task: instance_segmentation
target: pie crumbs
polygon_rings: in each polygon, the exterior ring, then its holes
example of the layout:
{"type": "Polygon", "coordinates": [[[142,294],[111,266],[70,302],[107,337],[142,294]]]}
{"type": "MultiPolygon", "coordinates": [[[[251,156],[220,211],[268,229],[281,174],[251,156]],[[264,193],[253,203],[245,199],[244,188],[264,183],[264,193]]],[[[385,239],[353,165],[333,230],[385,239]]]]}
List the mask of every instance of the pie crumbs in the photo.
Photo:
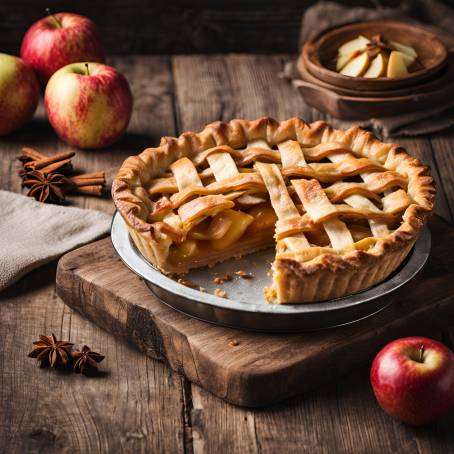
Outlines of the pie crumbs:
{"type": "Polygon", "coordinates": [[[214,291],[214,295],[218,297],[225,298],[227,297],[227,292],[219,288],[216,288],[214,291]]]}

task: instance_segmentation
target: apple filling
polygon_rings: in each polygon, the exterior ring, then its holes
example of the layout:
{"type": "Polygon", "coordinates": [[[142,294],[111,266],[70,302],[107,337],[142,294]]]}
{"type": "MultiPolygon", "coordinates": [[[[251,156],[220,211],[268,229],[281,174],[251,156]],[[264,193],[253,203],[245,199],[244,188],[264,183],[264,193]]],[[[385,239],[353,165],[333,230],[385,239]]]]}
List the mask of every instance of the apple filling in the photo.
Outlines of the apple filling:
{"type": "Polygon", "coordinates": [[[226,251],[231,250],[232,257],[257,250],[271,244],[277,219],[275,212],[269,203],[264,203],[245,211],[234,209],[227,209],[213,216],[209,216],[190,230],[182,243],[173,245],[169,253],[169,259],[175,265],[183,266],[189,262],[193,262],[195,258],[201,262],[209,261],[212,256],[215,260],[221,252],[223,257],[227,255],[226,251]]]}
{"type": "MultiPolygon", "coordinates": [[[[258,205],[245,211],[234,209],[228,209],[206,218],[191,229],[183,242],[171,246],[169,253],[169,259],[173,265],[181,267],[197,262],[203,264],[217,261],[220,257],[224,259],[243,255],[275,244],[273,239],[277,217],[269,202],[258,205]]],[[[362,222],[358,220],[347,225],[355,242],[359,242],[364,239],[373,237],[367,221],[362,222]]],[[[329,247],[330,239],[323,229],[304,232],[311,246],[329,247]]]]}

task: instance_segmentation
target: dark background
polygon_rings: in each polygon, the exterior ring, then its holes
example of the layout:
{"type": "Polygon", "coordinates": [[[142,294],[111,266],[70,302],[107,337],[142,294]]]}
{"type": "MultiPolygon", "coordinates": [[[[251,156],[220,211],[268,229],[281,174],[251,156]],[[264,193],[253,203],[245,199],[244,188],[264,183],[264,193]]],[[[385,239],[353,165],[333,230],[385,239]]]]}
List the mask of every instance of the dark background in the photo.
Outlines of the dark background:
{"type": "MultiPolygon", "coordinates": [[[[45,14],[45,8],[49,7],[54,12],[69,11],[88,16],[95,21],[101,32],[108,55],[143,54],[250,52],[258,53],[289,52],[297,51],[298,34],[302,15],[305,9],[316,2],[315,0],[201,0],[184,1],[170,0],[118,0],[106,1],[86,0],[74,1],[44,0],[0,0],[0,51],[18,55],[22,37],[29,26],[45,14]]],[[[340,3],[373,7],[379,6],[396,6],[401,2],[390,0],[348,0],[340,3]]]]}

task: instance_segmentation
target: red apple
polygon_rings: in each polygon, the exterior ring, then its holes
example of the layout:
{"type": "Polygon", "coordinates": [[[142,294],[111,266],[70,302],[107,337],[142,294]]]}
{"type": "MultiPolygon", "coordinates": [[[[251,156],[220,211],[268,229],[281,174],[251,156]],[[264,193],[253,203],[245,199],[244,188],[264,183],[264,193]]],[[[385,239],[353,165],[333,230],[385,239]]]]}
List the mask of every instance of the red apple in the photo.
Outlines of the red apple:
{"type": "Polygon", "coordinates": [[[422,425],[435,421],[454,406],[454,353],[440,342],[423,337],[409,337],[396,340],[388,344],[378,353],[373,362],[370,375],[371,383],[376,397],[380,405],[386,412],[410,425],[422,425]]]}
{"type": "Polygon", "coordinates": [[[38,103],[40,90],[39,85],[33,70],[20,58],[2,53],[0,53],[0,135],[5,135],[17,129],[30,119],[33,115],[36,109],[38,103]]]}
{"type": "Polygon", "coordinates": [[[124,76],[112,67],[97,63],[73,63],[60,69],[52,76],[47,85],[44,100],[49,121],[59,136],[67,143],[83,148],[104,148],[118,140],[128,125],[132,109],[133,100],[128,83],[124,76]]]}
{"type": "Polygon", "coordinates": [[[71,63],[85,61],[104,62],[104,49],[94,22],[83,16],[77,14],[61,12],[63,13],[52,14],[39,20],[28,29],[23,39],[20,52],[22,59],[31,65],[37,74],[43,86],[58,69],[71,63]]]}

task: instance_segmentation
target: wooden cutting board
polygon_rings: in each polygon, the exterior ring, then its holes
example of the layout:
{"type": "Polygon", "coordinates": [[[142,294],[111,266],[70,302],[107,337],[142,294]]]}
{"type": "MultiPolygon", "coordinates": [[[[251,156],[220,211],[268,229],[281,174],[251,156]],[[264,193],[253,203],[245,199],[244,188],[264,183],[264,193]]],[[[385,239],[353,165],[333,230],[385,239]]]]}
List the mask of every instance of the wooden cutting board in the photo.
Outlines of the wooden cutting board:
{"type": "Polygon", "coordinates": [[[406,335],[420,335],[451,320],[454,315],[454,229],[437,217],[430,222],[432,237],[432,253],[425,268],[413,281],[402,288],[396,301],[378,315],[349,326],[295,335],[273,335],[245,332],[213,325],[193,319],[168,307],[155,298],[143,281],[123,265],[113,248],[109,237],[66,254],[59,262],[57,273],[57,291],[65,303],[114,335],[126,339],[150,357],[164,361],[173,369],[226,401],[243,406],[264,406],[303,392],[349,371],[354,367],[371,361],[375,353],[389,340],[406,335]]]}

